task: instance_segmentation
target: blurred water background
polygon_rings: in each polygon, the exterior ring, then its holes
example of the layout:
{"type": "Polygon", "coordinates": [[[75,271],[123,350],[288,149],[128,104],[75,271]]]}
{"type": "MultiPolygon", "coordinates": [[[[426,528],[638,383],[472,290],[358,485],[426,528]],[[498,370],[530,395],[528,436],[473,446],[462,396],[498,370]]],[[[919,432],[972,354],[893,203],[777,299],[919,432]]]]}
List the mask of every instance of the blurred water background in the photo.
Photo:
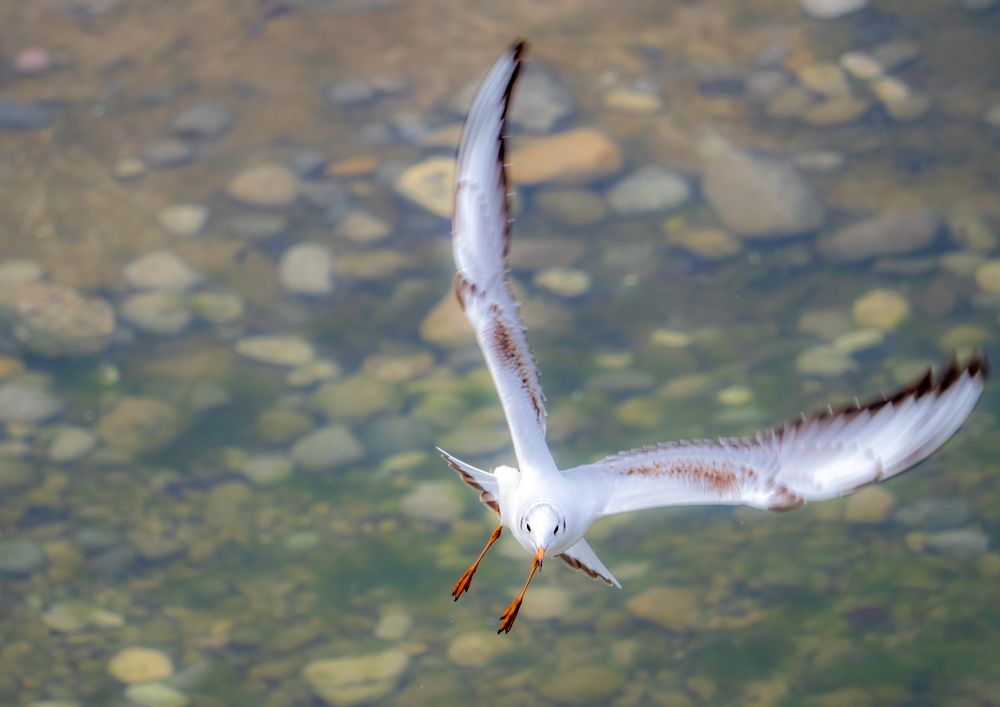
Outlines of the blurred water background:
{"type": "Polygon", "coordinates": [[[0,704],[57,707],[100,705],[601,704],[626,705],[1000,705],[999,394],[994,384],[959,436],[917,470],[865,493],[783,514],[724,508],[665,509],[601,522],[588,538],[625,588],[611,591],[551,561],[534,584],[512,635],[496,637],[496,620],[527,573],[529,558],[509,540],[485,559],[470,594],[454,605],[448,591],[492,528],[492,516],[433,453],[437,444],[483,467],[513,461],[504,420],[478,351],[452,299],[448,216],[452,160],[465,107],[490,62],[516,37],[531,39],[530,64],[516,97],[511,154],[517,209],[512,273],[550,402],[550,443],[563,467],[636,445],[682,437],[744,434],[830,401],[889,390],[957,351],[996,351],[1000,297],[1000,2],[985,0],[472,1],[408,0],[38,0],[0,4],[0,704]]]}

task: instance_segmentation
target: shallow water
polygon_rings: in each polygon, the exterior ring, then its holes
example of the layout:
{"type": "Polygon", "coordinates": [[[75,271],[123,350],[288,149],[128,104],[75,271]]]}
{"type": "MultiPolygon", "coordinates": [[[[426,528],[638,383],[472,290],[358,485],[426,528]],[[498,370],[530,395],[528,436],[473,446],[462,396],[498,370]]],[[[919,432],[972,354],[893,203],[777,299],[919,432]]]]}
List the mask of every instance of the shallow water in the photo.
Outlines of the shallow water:
{"type": "Polygon", "coordinates": [[[437,444],[482,467],[513,461],[501,412],[473,340],[451,304],[446,168],[471,89],[508,41],[533,40],[511,151],[517,195],[513,276],[549,400],[549,439],[562,466],[663,439],[745,434],[831,401],[893,389],[956,351],[995,350],[1000,312],[1000,3],[884,2],[835,19],[811,19],[794,0],[704,3],[514,2],[501,6],[393,0],[133,3],[120,0],[44,1],[0,6],[0,139],[0,704],[108,705],[533,704],[990,705],[999,693],[1000,615],[996,607],[1000,395],[993,384],[956,439],[913,472],[857,496],[781,514],[726,508],[665,509],[600,522],[587,537],[624,588],[611,591],[550,561],[534,583],[512,635],[496,637],[496,620],[528,572],[528,557],[508,539],[483,562],[470,593],[455,605],[448,591],[487,536],[494,518],[433,453],[437,444]],[[719,150],[786,170],[767,218],[784,204],[798,225],[742,234],[756,208],[710,164],[719,150]],[[560,167],[566,154],[531,161],[530,143],[577,128],[592,129],[568,149],[581,163],[560,167]],[[417,200],[405,196],[416,166],[431,164],[417,200]],[[883,215],[866,240],[844,229],[883,215]]]}

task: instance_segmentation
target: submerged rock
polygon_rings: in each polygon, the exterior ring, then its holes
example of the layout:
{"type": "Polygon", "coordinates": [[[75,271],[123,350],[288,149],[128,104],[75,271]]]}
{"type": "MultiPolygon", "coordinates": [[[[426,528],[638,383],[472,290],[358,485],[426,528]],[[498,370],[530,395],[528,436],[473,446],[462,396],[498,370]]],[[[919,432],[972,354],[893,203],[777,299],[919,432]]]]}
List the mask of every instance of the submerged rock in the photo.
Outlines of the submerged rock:
{"type": "Polygon", "coordinates": [[[99,437],[111,447],[136,455],[151,453],[159,451],[169,445],[179,433],[180,421],[177,411],[168,404],[152,398],[125,397],[99,419],[95,429],[99,437]]]}
{"type": "Polygon", "coordinates": [[[296,294],[320,297],[329,294],[333,291],[333,256],[330,247],[320,243],[299,243],[288,249],[282,256],[279,267],[279,281],[285,289],[296,294]]]}
{"type": "Polygon", "coordinates": [[[131,684],[148,682],[165,678],[173,674],[174,668],[171,660],[165,653],[152,649],[140,647],[129,647],[120,651],[109,661],[108,670],[115,678],[124,683],[131,684]]]}
{"type": "Polygon", "coordinates": [[[222,105],[212,101],[203,101],[195,104],[174,117],[170,124],[169,129],[172,134],[186,138],[213,139],[221,136],[231,127],[233,120],[231,112],[222,105]]]}
{"type": "Polygon", "coordinates": [[[512,180],[516,183],[529,185],[553,181],[583,182],[616,173],[623,165],[623,156],[620,148],[605,135],[592,128],[580,128],[538,140],[516,150],[510,157],[510,171],[512,180]]]}
{"type": "Polygon", "coordinates": [[[455,161],[449,158],[433,157],[410,167],[403,171],[396,180],[394,187],[400,194],[433,213],[444,218],[450,217],[452,208],[455,161]]]}
{"type": "Polygon", "coordinates": [[[690,198],[690,189],[685,179],[671,170],[653,166],[649,166],[640,169],[617,182],[608,193],[608,202],[615,211],[625,214],[646,213],[666,210],[678,207],[690,198]]]}
{"type": "Polygon", "coordinates": [[[11,321],[15,338],[30,352],[49,357],[89,355],[101,351],[109,345],[115,326],[114,311],[109,303],[101,298],[86,297],[74,289],[41,281],[27,281],[0,287],[0,315],[6,314],[11,321]]]}
{"type": "Polygon", "coordinates": [[[127,264],[124,269],[124,278],[129,285],[138,289],[156,289],[182,291],[190,289],[201,281],[201,277],[180,258],[176,255],[167,251],[154,251],[138,258],[127,264]]]}
{"type": "Polygon", "coordinates": [[[858,11],[864,8],[867,4],[868,0],[802,0],[803,10],[811,17],[818,19],[835,19],[858,11]]]}
{"type": "Polygon", "coordinates": [[[883,255],[899,255],[919,251],[932,245],[941,225],[941,220],[937,212],[929,208],[893,209],[848,226],[820,239],[819,251],[828,258],[842,262],[858,262],[883,255]]]}
{"type": "Polygon", "coordinates": [[[63,410],[63,402],[43,384],[39,384],[29,379],[17,379],[0,384],[0,423],[13,424],[37,424],[53,417],[63,410]]]}
{"type": "Polygon", "coordinates": [[[10,97],[0,96],[0,130],[34,130],[48,127],[51,123],[51,111],[47,108],[34,103],[27,103],[10,97]]]}
{"type": "Polygon", "coordinates": [[[337,706],[370,703],[388,695],[394,688],[409,664],[409,656],[398,649],[354,657],[347,657],[313,661],[307,665],[303,672],[305,679],[315,694],[329,705],[337,706]]]}
{"type": "Polygon", "coordinates": [[[299,196],[300,186],[298,178],[284,166],[275,164],[264,164],[248,168],[236,175],[227,186],[227,193],[235,200],[248,206],[268,208],[286,208],[295,203],[299,196]]]}
{"type": "Polygon", "coordinates": [[[28,540],[0,540],[0,576],[23,576],[28,575],[42,568],[45,563],[45,556],[40,546],[35,542],[28,540]]]}
{"type": "Polygon", "coordinates": [[[237,353],[253,361],[274,365],[290,367],[298,367],[310,362],[315,358],[314,350],[309,342],[299,336],[269,336],[264,335],[247,337],[238,341],[235,347],[237,353]]]}
{"type": "Polygon", "coordinates": [[[350,429],[343,425],[329,425],[318,429],[298,440],[291,448],[291,456],[297,465],[309,471],[324,471],[359,460],[364,456],[364,449],[350,429]]]}
{"type": "Polygon", "coordinates": [[[702,188],[710,205],[731,233],[748,238],[774,238],[799,234],[817,229],[825,220],[825,209],[810,187],[793,167],[771,158],[757,156],[726,146],[710,146],[706,151],[702,188]]]}

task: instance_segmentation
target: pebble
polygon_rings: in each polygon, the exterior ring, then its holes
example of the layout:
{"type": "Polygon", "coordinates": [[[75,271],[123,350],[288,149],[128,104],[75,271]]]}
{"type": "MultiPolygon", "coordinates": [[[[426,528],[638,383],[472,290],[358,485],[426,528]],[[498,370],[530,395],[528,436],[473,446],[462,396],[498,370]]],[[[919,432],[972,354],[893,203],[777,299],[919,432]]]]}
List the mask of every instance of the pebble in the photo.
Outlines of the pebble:
{"type": "Polygon", "coordinates": [[[886,42],[877,46],[871,50],[872,57],[882,68],[886,73],[900,69],[914,61],[920,54],[919,46],[908,40],[897,39],[886,42]]]}
{"type": "Polygon", "coordinates": [[[983,290],[990,293],[1000,293],[1000,259],[993,259],[981,264],[975,269],[974,276],[977,285],[983,290]]]}
{"type": "Polygon", "coordinates": [[[184,301],[177,293],[166,291],[156,290],[128,296],[121,304],[121,316],[126,322],[143,331],[163,336],[170,336],[178,334],[189,326],[193,318],[184,301]]]}
{"type": "Polygon", "coordinates": [[[962,525],[970,519],[971,514],[965,503],[958,499],[943,498],[945,499],[930,498],[918,500],[899,509],[893,519],[907,527],[929,531],[937,531],[962,525]]]}
{"type": "Polygon", "coordinates": [[[128,700],[144,707],[186,707],[191,701],[185,694],[176,689],[158,682],[149,682],[149,683],[130,685],[125,691],[125,695],[128,700]]]}
{"type": "Polygon", "coordinates": [[[158,138],[144,145],[141,152],[141,156],[144,164],[157,169],[170,169],[185,166],[193,162],[197,154],[194,146],[186,142],[172,138],[158,138]]]}
{"type": "Polygon", "coordinates": [[[256,213],[249,213],[234,217],[229,223],[230,230],[239,238],[246,241],[254,242],[278,236],[284,233],[288,227],[287,219],[283,216],[278,214],[256,213]]]}
{"type": "Polygon", "coordinates": [[[795,363],[797,370],[803,373],[827,377],[836,377],[850,371],[856,370],[857,366],[846,352],[836,347],[823,345],[811,347],[805,350],[797,356],[795,363]]]}
{"type": "Polygon", "coordinates": [[[389,224],[375,215],[365,211],[352,211],[337,221],[336,230],[337,235],[359,243],[370,243],[383,240],[390,235],[392,230],[389,224]]]}
{"type": "Polygon", "coordinates": [[[733,385],[722,389],[717,393],[716,398],[721,404],[728,406],[739,406],[748,404],[753,398],[753,393],[748,387],[740,385],[733,385]]]}
{"type": "Polygon", "coordinates": [[[532,601],[524,604],[523,615],[527,620],[550,620],[563,615],[570,609],[572,602],[570,593],[562,587],[544,585],[536,588],[532,596],[532,601]]]}
{"type": "Polygon", "coordinates": [[[554,181],[584,182],[613,174],[620,170],[624,160],[621,149],[603,134],[593,128],[580,128],[537,140],[514,151],[509,157],[511,178],[516,183],[528,185],[554,181]]]}
{"type": "Polygon", "coordinates": [[[475,342],[474,336],[461,310],[456,301],[453,293],[449,290],[430,311],[422,321],[419,328],[420,337],[424,342],[448,349],[458,349],[475,342]]]}
{"type": "Polygon", "coordinates": [[[877,329],[868,328],[856,330],[845,333],[834,338],[832,343],[835,348],[848,354],[851,354],[879,346],[884,342],[885,336],[883,332],[877,329]]]}
{"type": "Polygon", "coordinates": [[[868,101],[851,96],[832,98],[815,104],[803,111],[802,118],[811,125],[820,126],[844,125],[860,119],[869,109],[868,101]]]}
{"type": "Polygon", "coordinates": [[[697,256],[710,260],[715,260],[730,257],[739,253],[743,247],[740,241],[724,230],[707,228],[699,229],[689,229],[686,228],[670,233],[669,239],[672,244],[697,256]]]}
{"type": "Polygon", "coordinates": [[[96,438],[89,430],[79,427],[65,426],[59,428],[48,447],[47,458],[51,461],[57,463],[66,463],[76,461],[87,455],[94,447],[96,443],[96,438]]]}
{"type": "Polygon", "coordinates": [[[118,180],[125,181],[136,179],[146,174],[148,170],[146,162],[136,157],[127,157],[116,162],[112,169],[113,176],[118,180]]]}
{"type": "Polygon", "coordinates": [[[188,300],[189,310],[203,319],[216,324],[223,324],[235,322],[242,317],[245,307],[242,298],[233,293],[219,292],[199,292],[188,300]]]}
{"type": "Polygon", "coordinates": [[[232,114],[224,105],[211,101],[202,101],[188,108],[174,117],[169,126],[169,133],[183,138],[208,140],[218,138],[229,130],[233,122],[232,114]]]}
{"type": "Polygon", "coordinates": [[[304,365],[312,361],[315,356],[314,351],[310,343],[301,337],[289,335],[283,336],[260,335],[247,337],[238,341],[235,347],[237,353],[249,359],[257,362],[286,367],[296,367],[304,365]]]}
{"type": "Polygon", "coordinates": [[[803,233],[817,229],[825,220],[825,209],[810,187],[791,166],[770,158],[756,156],[730,147],[711,146],[707,147],[702,186],[706,199],[729,231],[735,235],[751,238],[773,238],[803,233]]]}
{"type": "Polygon", "coordinates": [[[573,97],[567,88],[552,74],[536,64],[530,64],[519,80],[516,97],[510,116],[511,122],[519,128],[536,133],[549,133],[560,123],[572,115],[574,111],[573,97]]]}
{"type": "Polygon", "coordinates": [[[600,195],[588,190],[567,188],[559,188],[543,191],[535,197],[535,203],[540,210],[560,224],[573,227],[592,225],[601,221],[607,215],[607,207],[605,201],[600,195]]]}
{"type": "Polygon", "coordinates": [[[849,97],[852,93],[844,72],[840,66],[832,63],[815,63],[802,66],[798,72],[798,79],[801,84],[810,90],[827,97],[849,97]]]}
{"type": "Polygon", "coordinates": [[[428,373],[433,367],[435,362],[433,356],[428,352],[410,353],[373,354],[365,359],[361,369],[364,374],[389,383],[401,383],[418,378],[428,373]]]}
{"type": "Polygon", "coordinates": [[[618,181],[609,191],[607,196],[608,202],[612,209],[619,213],[626,214],[646,213],[669,210],[680,206],[690,198],[691,192],[686,180],[676,172],[655,166],[647,166],[640,169],[618,181]]]}
{"type": "Polygon", "coordinates": [[[359,280],[386,280],[392,278],[396,278],[399,271],[414,267],[414,260],[403,254],[400,250],[386,248],[345,254],[338,257],[334,265],[334,273],[359,280]]]}
{"type": "Polygon", "coordinates": [[[322,427],[302,437],[292,446],[290,454],[296,464],[308,471],[324,471],[349,464],[363,458],[365,452],[355,435],[344,425],[336,424],[322,427]]]}
{"type": "Polygon", "coordinates": [[[402,499],[400,507],[404,514],[412,518],[443,523],[449,523],[459,518],[463,509],[463,504],[457,495],[455,485],[449,481],[419,483],[414,490],[402,499]]]}
{"type": "Polygon", "coordinates": [[[591,277],[586,271],[564,268],[551,268],[537,273],[534,278],[534,285],[543,288],[563,297],[575,297],[585,293],[591,288],[591,277]]]}
{"type": "Polygon", "coordinates": [[[333,254],[329,247],[320,243],[307,242],[297,244],[285,251],[280,261],[278,275],[280,284],[287,290],[295,294],[319,297],[330,294],[333,289],[333,254]]]}
{"type": "Polygon", "coordinates": [[[835,19],[858,11],[864,8],[867,4],[867,0],[802,0],[803,10],[811,17],[815,19],[835,19]]]}
{"type": "Polygon", "coordinates": [[[0,288],[0,312],[10,316],[14,336],[25,348],[37,354],[49,357],[88,355],[102,351],[110,342],[115,326],[114,310],[108,302],[100,298],[84,296],[74,289],[48,282],[25,282],[0,288]]]}
{"type": "Polygon", "coordinates": [[[859,327],[870,327],[886,331],[891,331],[897,328],[908,316],[910,312],[910,305],[902,294],[893,290],[878,288],[867,292],[856,300],[852,307],[852,318],[859,327]]]}
{"type": "Polygon", "coordinates": [[[538,688],[542,695],[552,702],[560,704],[610,704],[616,694],[623,692],[624,677],[621,672],[604,665],[590,665],[563,668],[548,676],[546,680],[541,682],[538,688]]]}
{"type": "Polygon", "coordinates": [[[49,390],[47,384],[26,378],[13,380],[0,384],[0,423],[35,425],[58,415],[63,410],[63,401],[49,390]]]}
{"type": "Polygon", "coordinates": [[[655,113],[661,110],[663,106],[663,100],[652,90],[647,90],[639,88],[615,87],[604,96],[604,103],[609,108],[635,114],[646,115],[655,113]]]}
{"type": "Polygon", "coordinates": [[[293,468],[293,461],[288,457],[281,454],[262,454],[248,458],[240,468],[240,472],[257,485],[264,486],[282,482],[292,474],[293,468]]]}
{"type": "Polygon", "coordinates": [[[22,76],[36,76],[41,75],[47,72],[52,68],[53,62],[52,54],[43,47],[35,46],[21,49],[16,54],[13,61],[13,65],[16,72],[22,76]]]}
{"type": "Polygon", "coordinates": [[[285,208],[295,204],[300,192],[300,183],[297,177],[286,167],[276,164],[261,164],[246,169],[236,175],[227,185],[227,192],[230,197],[246,206],[266,208],[285,208]]]}
{"type": "Polygon", "coordinates": [[[128,684],[144,683],[169,677],[173,674],[174,670],[172,662],[166,654],[157,650],[140,647],[129,647],[120,651],[111,658],[108,665],[109,672],[121,682],[128,684]]]}
{"type": "Polygon", "coordinates": [[[294,369],[287,374],[286,381],[291,387],[306,387],[338,377],[341,372],[337,362],[323,359],[316,359],[294,369]]]}
{"type": "Polygon", "coordinates": [[[326,383],[313,394],[310,401],[311,407],[321,412],[330,419],[360,421],[378,413],[395,412],[400,406],[400,387],[383,382],[367,376],[356,376],[343,380],[326,383]]]}
{"type": "Polygon", "coordinates": [[[675,349],[684,348],[690,346],[693,342],[693,337],[688,333],[676,330],[664,328],[660,328],[653,331],[650,336],[650,340],[653,344],[675,349]]]}
{"type": "Polygon", "coordinates": [[[925,249],[933,244],[941,227],[940,215],[930,207],[909,209],[893,209],[851,225],[819,239],[818,249],[825,256],[838,262],[858,262],[879,256],[907,254],[925,249]]]}
{"type": "MultiPolygon", "coordinates": [[[[357,155],[352,157],[348,157],[329,164],[325,171],[327,176],[334,177],[352,177],[368,175],[373,173],[379,168],[379,162],[377,157],[373,155],[357,155]]],[[[447,145],[452,145],[457,144],[457,140],[449,140],[447,145]]]]}
{"type": "Polygon", "coordinates": [[[48,127],[52,121],[52,115],[49,109],[35,103],[30,103],[9,97],[0,96],[0,130],[34,130],[48,127]]]}
{"type": "Polygon", "coordinates": [[[410,657],[400,650],[389,650],[382,652],[359,656],[310,661],[303,671],[304,678],[314,693],[327,704],[337,706],[371,703],[390,694],[409,665],[410,657]]]}
{"type": "Polygon", "coordinates": [[[880,78],[884,73],[882,65],[873,57],[868,53],[857,51],[843,53],[839,60],[840,66],[849,74],[854,78],[860,81],[871,81],[880,78]]]}
{"type": "MultiPolygon", "coordinates": [[[[493,659],[504,647],[497,640],[493,632],[478,631],[460,634],[450,641],[447,651],[448,658],[457,665],[472,668],[481,667],[490,663],[493,659]]],[[[526,602],[525,607],[529,606],[526,602]]]]}
{"type": "Polygon", "coordinates": [[[967,527],[928,533],[924,540],[924,549],[931,553],[941,555],[953,557],[969,557],[979,555],[987,551],[990,543],[990,538],[983,530],[974,526],[967,527]]]}
{"type": "Polygon", "coordinates": [[[630,614],[646,620],[671,631],[683,631],[697,627],[700,620],[697,594],[693,590],[667,587],[653,587],[630,599],[626,605],[630,614]]]}
{"type": "Polygon", "coordinates": [[[895,505],[895,500],[893,494],[884,488],[877,486],[870,486],[859,491],[849,497],[844,507],[844,518],[848,523],[863,524],[875,524],[883,522],[888,519],[895,505]]]}
{"type": "Polygon", "coordinates": [[[393,186],[400,194],[433,213],[444,218],[450,218],[453,198],[453,184],[455,168],[455,160],[448,158],[434,157],[407,168],[401,173],[393,186]]]}
{"type": "Polygon", "coordinates": [[[25,259],[19,260],[9,260],[0,262],[0,287],[4,288],[32,282],[36,282],[42,279],[44,271],[41,265],[34,261],[25,259]]]}
{"type": "Polygon", "coordinates": [[[930,106],[930,100],[925,95],[912,91],[905,83],[893,77],[883,77],[869,83],[869,88],[882,104],[891,117],[900,122],[906,122],[918,119],[926,113],[930,106]]]}
{"type": "Polygon", "coordinates": [[[301,436],[311,429],[312,421],[309,416],[299,411],[281,408],[276,408],[263,411],[258,417],[254,428],[262,442],[273,444],[283,444],[301,436]]]}
{"type": "Polygon", "coordinates": [[[401,640],[408,634],[412,627],[414,622],[412,616],[401,609],[390,609],[381,614],[374,631],[375,637],[381,640],[392,641],[397,641],[401,640]]]}
{"type": "Polygon", "coordinates": [[[171,235],[182,238],[192,238],[201,234],[208,220],[209,212],[207,208],[201,205],[193,204],[176,204],[164,208],[157,214],[157,219],[162,228],[171,235]]]}
{"type": "Polygon", "coordinates": [[[180,419],[176,410],[166,403],[152,398],[132,397],[123,397],[107,412],[102,415],[95,426],[95,430],[99,438],[114,449],[135,455],[154,453],[167,447],[176,437],[180,430],[180,419]]]}
{"type": "Polygon", "coordinates": [[[40,546],[35,542],[28,540],[0,540],[0,576],[26,576],[40,569],[45,563],[45,556],[40,546]]]}
{"type": "Polygon", "coordinates": [[[201,282],[202,277],[175,254],[162,250],[146,254],[127,264],[124,269],[124,280],[132,287],[139,289],[169,290],[179,292],[188,290],[201,282]]]}

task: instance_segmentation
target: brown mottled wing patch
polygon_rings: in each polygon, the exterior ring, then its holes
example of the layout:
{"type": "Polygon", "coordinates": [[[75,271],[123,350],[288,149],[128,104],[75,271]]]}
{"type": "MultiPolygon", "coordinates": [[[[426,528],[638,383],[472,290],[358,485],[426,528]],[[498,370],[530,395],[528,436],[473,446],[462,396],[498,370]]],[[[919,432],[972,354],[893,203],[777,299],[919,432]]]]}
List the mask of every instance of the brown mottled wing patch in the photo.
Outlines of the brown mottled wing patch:
{"type": "Polygon", "coordinates": [[[518,42],[500,57],[484,80],[471,106],[464,128],[457,161],[452,237],[454,259],[456,264],[455,291],[459,303],[472,326],[491,374],[507,419],[519,463],[522,468],[556,469],[545,441],[545,400],[538,373],[519,312],[519,307],[510,290],[507,278],[510,223],[505,165],[505,147],[507,116],[525,45],[518,42]]]}
{"type": "Polygon", "coordinates": [[[499,515],[500,513],[500,507],[493,490],[487,488],[473,476],[473,471],[482,476],[487,473],[470,466],[467,469],[464,463],[442,450],[439,450],[442,457],[446,462],[459,476],[464,483],[478,492],[480,501],[499,515]]]}
{"type": "Polygon", "coordinates": [[[592,486],[589,492],[604,494],[608,499],[603,515],[659,506],[693,504],[743,504],[771,510],[792,510],[806,502],[846,495],[862,487],[892,477],[926,458],[948,440],[968,417],[982,393],[989,368],[984,356],[975,355],[962,365],[953,360],[938,377],[930,372],[893,394],[836,408],[831,407],[746,438],[676,442],[627,451],[570,471],[592,486]]]}
{"type": "Polygon", "coordinates": [[[610,586],[614,586],[610,579],[600,574],[593,569],[585,565],[579,560],[563,553],[557,556],[571,568],[575,570],[583,573],[592,579],[601,581],[610,586]]]}

